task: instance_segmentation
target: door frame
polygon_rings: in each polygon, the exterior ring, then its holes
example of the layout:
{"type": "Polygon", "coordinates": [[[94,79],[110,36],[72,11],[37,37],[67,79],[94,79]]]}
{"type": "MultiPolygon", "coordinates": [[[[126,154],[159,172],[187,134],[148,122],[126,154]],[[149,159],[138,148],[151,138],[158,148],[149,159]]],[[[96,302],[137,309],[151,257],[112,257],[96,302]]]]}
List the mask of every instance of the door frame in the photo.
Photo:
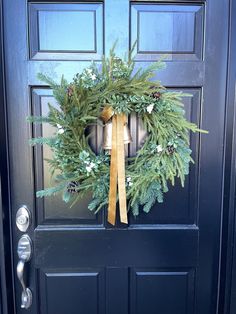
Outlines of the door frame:
{"type": "MultiPolygon", "coordinates": [[[[223,210],[222,225],[221,248],[220,277],[218,301],[218,314],[233,314],[236,310],[236,204],[235,200],[236,194],[236,110],[236,38],[233,34],[233,29],[236,29],[236,1],[230,0],[229,36],[228,45],[227,93],[225,103],[225,112],[226,116],[225,120],[224,175],[224,187],[223,210]]],[[[15,314],[14,297],[14,284],[12,278],[13,269],[12,265],[11,239],[10,204],[9,174],[8,161],[8,147],[7,126],[6,113],[7,109],[5,91],[5,84],[3,30],[3,21],[4,17],[2,0],[0,0],[0,102],[2,105],[0,107],[0,282],[1,286],[0,291],[0,314],[15,314]]]]}
{"type": "Polygon", "coordinates": [[[0,314],[14,314],[14,287],[12,277],[13,268],[12,267],[11,240],[10,208],[9,174],[8,163],[8,148],[7,131],[6,108],[5,85],[4,56],[3,33],[3,5],[2,0],[0,0],[0,105],[0,175],[0,314]]]}
{"type": "Polygon", "coordinates": [[[224,314],[232,314],[236,312],[236,200],[235,202],[236,194],[236,57],[236,39],[235,35],[236,25],[236,3],[234,0],[230,0],[228,47],[227,81],[226,102],[225,111],[226,115],[225,124],[225,141],[224,178],[224,189],[222,227],[221,250],[221,263],[220,280],[219,299],[218,312],[224,314]]]}

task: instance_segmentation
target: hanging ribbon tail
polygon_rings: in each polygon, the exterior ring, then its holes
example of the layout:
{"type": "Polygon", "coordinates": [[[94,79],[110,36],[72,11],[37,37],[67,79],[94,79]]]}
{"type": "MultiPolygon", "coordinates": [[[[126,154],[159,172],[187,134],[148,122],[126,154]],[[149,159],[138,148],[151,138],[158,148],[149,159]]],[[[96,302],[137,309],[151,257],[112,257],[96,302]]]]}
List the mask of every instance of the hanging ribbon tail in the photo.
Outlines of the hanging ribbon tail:
{"type": "Polygon", "coordinates": [[[124,127],[126,120],[126,118],[124,114],[121,114],[117,115],[117,157],[118,185],[119,199],[120,221],[127,224],[128,223],[127,214],[127,204],[126,197],[125,176],[125,158],[124,137],[124,127]]]}
{"type": "Polygon", "coordinates": [[[118,174],[117,169],[117,144],[116,146],[117,140],[117,117],[115,114],[112,118],[112,148],[111,152],[110,171],[110,185],[109,196],[108,217],[108,222],[113,225],[115,225],[116,215],[116,205],[117,185],[117,178],[118,174]]]}
{"type": "Polygon", "coordinates": [[[125,184],[125,160],[124,137],[124,125],[126,121],[126,116],[123,114],[119,114],[112,117],[112,148],[111,152],[110,175],[110,186],[109,195],[108,218],[108,222],[115,226],[116,214],[116,209],[117,187],[118,182],[119,201],[120,222],[128,224],[127,211],[126,191],[125,184]]]}

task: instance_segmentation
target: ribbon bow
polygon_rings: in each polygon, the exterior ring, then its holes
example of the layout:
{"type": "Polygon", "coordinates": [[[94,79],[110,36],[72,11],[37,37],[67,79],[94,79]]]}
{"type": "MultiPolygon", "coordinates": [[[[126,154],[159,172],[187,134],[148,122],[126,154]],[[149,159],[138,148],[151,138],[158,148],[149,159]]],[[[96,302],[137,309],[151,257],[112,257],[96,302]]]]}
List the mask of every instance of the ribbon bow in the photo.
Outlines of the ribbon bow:
{"type": "Polygon", "coordinates": [[[124,113],[118,114],[114,114],[110,106],[106,106],[103,110],[101,116],[102,119],[105,123],[112,118],[112,146],[111,150],[110,173],[110,184],[109,195],[108,218],[108,222],[115,226],[116,212],[117,190],[117,184],[118,186],[119,203],[120,221],[123,223],[128,223],[127,214],[126,190],[125,183],[125,159],[124,136],[124,126],[126,123],[126,117],[124,113]]]}

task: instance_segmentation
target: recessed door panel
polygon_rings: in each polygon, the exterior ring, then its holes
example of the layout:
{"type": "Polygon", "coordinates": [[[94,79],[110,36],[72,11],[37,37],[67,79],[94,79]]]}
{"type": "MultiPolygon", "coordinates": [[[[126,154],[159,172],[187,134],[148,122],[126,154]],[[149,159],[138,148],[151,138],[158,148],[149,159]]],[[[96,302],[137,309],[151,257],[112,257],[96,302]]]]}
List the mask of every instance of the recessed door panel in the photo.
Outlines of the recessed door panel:
{"type": "Polygon", "coordinates": [[[133,3],[131,6],[131,17],[132,21],[131,28],[131,39],[133,43],[137,39],[136,60],[155,60],[162,54],[168,54],[167,59],[172,60],[202,60],[203,37],[204,5],[182,4],[177,4],[173,5],[169,4],[141,4],[133,3]]]}
{"type": "Polygon", "coordinates": [[[96,314],[103,313],[104,296],[104,271],[100,270],[95,270],[81,269],[72,271],[64,270],[59,270],[55,271],[47,270],[39,272],[39,277],[41,289],[40,307],[41,309],[40,313],[45,314],[64,314],[65,312],[72,314],[77,314],[78,312],[96,314]],[[90,303],[86,301],[90,299],[90,303]]]}
{"type": "MultiPolygon", "coordinates": [[[[59,224],[65,222],[72,224],[97,224],[101,223],[101,213],[96,215],[88,210],[88,205],[91,200],[91,194],[87,195],[79,201],[76,205],[72,206],[62,200],[61,194],[57,194],[52,197],[36,198],[37,209],[37,213],[40,223],[55,223],[59,224]]],[[[45,146],[38,146],[34,147],[35,178],[35,193],[40,190],[51,187],[55,184],[55,181],[51,179],[51,172],[49,163],[46,161],[52,159],[52,153],[49,147],[45,146]]],[[[48,113],[48,103],[58,108],[58,105],[54,98],[50,89],[46,88],[42,89],[36,88],[31,88],[32,98],[31,96],[32,104],[32,112],[31,114],[39,116],[46,116],[48,113]]],[[[53,137],[57,130],[48,124],[38,125],[40,124],[34,126],[32,136],[37,137],[53,137]]],[[[99,145],[97,144],[101,136],[101,131],[99,127],[97,128],[93,128],[90,132],[95,134],[91,137],[91,146],[96,152],[99,145]]]]}
{"type": "Polygon", "coordinates": [[[158,312],[165,314],[180,313],[184,314],[193,313],[194,289],[194,271],[185,269],[179,270],[160,270],[132,270],[131,275],[132,280],[131,297],[132,310],[131,313],[142,314],[147,310],[145,300],[149,298],[149,308],[148,312],[151,314],[155,314],[158,312]]]}
{"type": "MultiPolygon", "coordinates": [[[[141,207],[139,211],[140,215],[134,218],[131,214],[130,221],[132,225],[141,224],[143,225],[148,224],[191,224],[196,223],[196,218],[198,214],[198,174],[199,140],[199,134],[190,134],[190,146],[192,150],[192,156],[196,163],[190,165],[190,172],[186,179],[184,189],[181,185],[180,180],[176,179],[175,186],[169,185],[169,189],[168,193],[164,194],[164,203],[156,203],[148,214],[143,212],[141,207]],[[176,207],[178,207],[178,211],[176,211],[176,207]]],[[[201,127],[200,115],[201,111],[201,89],[181,88],[168,89],[171,90],[182,91],[190,96],[182,98],[183,99],[186,118],[201,127]]],[[[130,145],[130,155],[135,155],[138,148],[141,147],[146,135],[142,127],[141,121],[135,116],[133,116],[130,121],[131,129],[131,133],[134,139],[134,140],[130,145]]]]}
{"type": "Polygon", "coordinates": [[[28,16],[29,22],[29,40],[30,56],[32,59],[53,60],[80,60],[101,59],[103,51],[103,7],[102,3],[87,4],[83,3],[74,3],[69,4],[61,3],[30,3],[28,8],[29,10],[28,16]]]}

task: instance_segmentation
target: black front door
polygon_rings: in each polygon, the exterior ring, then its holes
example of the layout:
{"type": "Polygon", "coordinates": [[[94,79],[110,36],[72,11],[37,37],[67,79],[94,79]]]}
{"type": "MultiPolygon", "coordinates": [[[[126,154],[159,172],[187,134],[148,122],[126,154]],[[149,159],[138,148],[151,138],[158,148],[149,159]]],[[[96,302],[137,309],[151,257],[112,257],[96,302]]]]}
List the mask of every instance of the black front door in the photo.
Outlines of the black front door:
{"type": "MultiPolygon", "coordinates": [[[[85,1],[48,1],[4,0],[4,40],[9,142],[11,191],[12,236],[14,256],[15,290],[16,313],[27,313],[21,306],[22,287],[16,275],[16,269],[18,261],[17,244],[21,236],[27,233],[33,242],[33,256],[24,268],[24,279],[32,294],[32,305],[27,311],[33,314],[129,314],[215,314],[217,306],[222,198],[222,178],[227,51],[228,1],[215,0],[197,1],[131,1],[127,0],[85,1]],[[129,216],[129,225],[112,227],[106,222],[106,211],[95,216],[87,210],[89,196],[78,205],[70,208],[57,197],[36,200],[35,191],[49,185],[48,164],[42,160],[50,155],[50,151],[40,146],[34,150],[28,144],[28,140],[32,135],[49,134],[53,131],[48,126],[32,128],[26,121],[26,116],[33,114],[46,114],[48,102],[55,103],[50,89],[37,79],[37,73],[42,72],[59,80],[63,73],[68,80],[88,65],[91,59],[100,61],[103,54],[107,54],[116,39],[118,39],[117,54],[124,55],[137,38],[136,67],[145,66],[158,59],[162,53],[167,54],[167,68],[156,75],[167,88],[191,93],[193,97],[185,100],[187,117],[209,132],[208,136],[191,135],[191,145],[195,161],[184,189],[177,185],[168,194],[163,205],[155,205],[150,214],[141,213],[137,219],[129,216]],[[16,228],[15,217],[18,208],[26,204],[31,214],[31,224],[25,233],[16,228]]],[[[130,125],[133,138],[138,139],[130,147],[134,152],[143,133],[136,118],[132,118],[130,125]]],[[[101,142],[101,133],[99,129],[92,141],[96,147],[101,142]]]]}

